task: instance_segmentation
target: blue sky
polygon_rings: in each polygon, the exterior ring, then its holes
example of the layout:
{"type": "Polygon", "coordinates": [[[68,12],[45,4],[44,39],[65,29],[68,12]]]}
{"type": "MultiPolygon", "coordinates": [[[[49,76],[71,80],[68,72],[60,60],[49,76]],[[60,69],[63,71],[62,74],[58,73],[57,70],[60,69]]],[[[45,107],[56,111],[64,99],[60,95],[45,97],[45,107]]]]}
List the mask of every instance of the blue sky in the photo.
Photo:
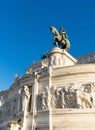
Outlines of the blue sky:
{"type": "Polygon", "coordinates": [[[71,48],[70,48],[69,52],[72,56],[77,57],[90,53],[95,51],[95,1],[93,0],[1,0],[0,3],[0,91],[3,90],[8,89],[13,82],[14,82],[14,78],[15,74],[24,75],[25,71],[26,68],[31,65],[33,61],[39,61],[41,58],[41,54],[46,52],[54,47],[53,42],[53,36],[49,29],[50,26],[55,26],[58,30],[62,25],[64,29],[65,29],[71,44],[71,48]]]}

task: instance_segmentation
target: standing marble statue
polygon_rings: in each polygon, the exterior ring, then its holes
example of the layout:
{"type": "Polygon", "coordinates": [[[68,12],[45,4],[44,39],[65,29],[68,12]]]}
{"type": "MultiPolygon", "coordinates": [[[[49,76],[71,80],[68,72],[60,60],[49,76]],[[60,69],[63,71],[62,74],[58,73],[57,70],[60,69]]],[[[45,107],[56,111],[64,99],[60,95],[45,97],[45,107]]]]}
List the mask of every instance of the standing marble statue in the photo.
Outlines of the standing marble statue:
{"type": "Polygon", "coordinates": [[[31,95],[30,90],[29,92],[29,88],[26,84],[23,89],[22,104],[22,111],[24,111],[24,110],[28,112],[29,110],[29,106],[31,95]]]}
{"type": "Polygon", "coordinates": [[[58,30],[54,27],[51,26],[50,29],[51,31],[54,35],[54,45],[59,46],[61,45],[62,49],[68,50],[69,48],[70,50],[70,43],[68,39],[68,36],[67,36],[65,31],[64,31],[63,27],[60,27],[60,32],[58,32],[58,30]]]}

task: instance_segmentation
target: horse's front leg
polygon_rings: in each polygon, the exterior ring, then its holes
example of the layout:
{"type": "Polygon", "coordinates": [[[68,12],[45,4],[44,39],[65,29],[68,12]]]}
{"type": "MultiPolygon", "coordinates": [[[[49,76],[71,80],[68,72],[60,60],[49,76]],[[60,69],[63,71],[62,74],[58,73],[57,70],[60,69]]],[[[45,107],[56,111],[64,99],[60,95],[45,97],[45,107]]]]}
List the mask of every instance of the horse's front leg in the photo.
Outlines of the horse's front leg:
{"type": "Polygon", "coordinates": [[[59,40],[57,36],[55,36],[54,39],[54,46],[55,44],[58,48],[59,42],[59,40]]]}

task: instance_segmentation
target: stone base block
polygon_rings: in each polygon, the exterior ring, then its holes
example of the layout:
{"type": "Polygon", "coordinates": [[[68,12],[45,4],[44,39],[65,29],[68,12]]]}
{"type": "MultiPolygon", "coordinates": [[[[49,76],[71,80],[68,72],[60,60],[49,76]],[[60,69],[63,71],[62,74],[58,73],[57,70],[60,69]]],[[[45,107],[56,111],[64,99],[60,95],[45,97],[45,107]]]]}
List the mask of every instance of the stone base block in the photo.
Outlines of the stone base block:
{"type": "Polygon", "coordinates": [[[55,110],[52,110],[51,114],[52,116],[51,121],[52,119],[52,129],[55,130],[94,130],[95,128],[95,110],[91,109],[68,109],[66,110],[59,109],[55,110]]]}

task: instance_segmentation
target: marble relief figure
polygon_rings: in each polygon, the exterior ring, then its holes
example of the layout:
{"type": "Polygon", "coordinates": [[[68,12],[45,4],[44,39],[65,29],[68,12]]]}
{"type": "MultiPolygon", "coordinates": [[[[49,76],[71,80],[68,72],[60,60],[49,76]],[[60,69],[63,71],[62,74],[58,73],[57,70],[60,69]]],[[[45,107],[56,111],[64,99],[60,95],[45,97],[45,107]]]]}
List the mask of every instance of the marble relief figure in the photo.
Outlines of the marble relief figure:
{"type": "Polygon", "coordinates": [[[43,110],[48,108],[47,103],[47,96],[45,92],[42,92],[42,108],[43,110]]]}
{"type": "Polygon", "coordinates": [[[43,91],[39,94],[37,96],[37,100],[36,98],[37,104],[37,110],[45,110],[49,108],[49,93],[48,86],[46,86],[44,91],[43,91]]]}
{"type": "Polygon", "coordinates": [[[90,94],[86,92],[81,90],[80,88],[77,92],[77,99],[79,108],[94,108],[93,101],[92,103],[92,98],[90,94]]]}
{"type": "Polygon", "coordinates": [[[78,89],[77,93],[78,97],[78,103],[80,107],[85,108],[95,108],[95,95],[94,97],[95,93],[95,83],[89,82],[91,83],[87,83],[83,85],[82,84],[82,88],[78,89]]]}

